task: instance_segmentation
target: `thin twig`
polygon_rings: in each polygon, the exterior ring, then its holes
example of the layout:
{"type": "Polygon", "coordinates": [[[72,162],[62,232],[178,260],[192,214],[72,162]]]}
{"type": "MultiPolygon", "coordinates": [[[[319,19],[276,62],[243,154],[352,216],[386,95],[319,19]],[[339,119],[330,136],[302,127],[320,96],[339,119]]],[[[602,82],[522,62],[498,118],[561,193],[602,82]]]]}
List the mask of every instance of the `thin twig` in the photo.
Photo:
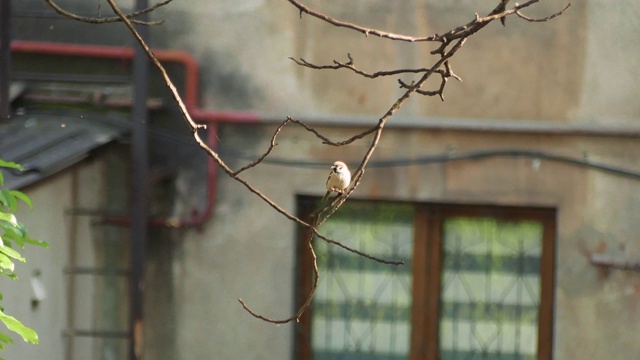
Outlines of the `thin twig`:
{"type": "Polygon", "coordinates": [[[234,172],[233,175],[236,176],[242,172],[248,169],[256,166],[264,160],[271,152],[277,145],[276,138],[280,131],[291,121],[292,121],[290,117],[286,117],[288,118],[277,128],[272,136],[271,141],[269,146],[263,155],[261,155],[258,159],[251,163],[234,172]]]}
{"type": "Polygon", "coordinates": [[[402,265],[405,263],[400,260],[388,260],[381,258],[373,256],[358,250],[350,247],[338,241],[329,238],[319,233],[316,229],[312,229],[313,233],[320,239],[328,243],[338,246],[347,251],[377,262],[390,265],[402,265]]]}
{"type": "Polygon", "coordinates": [[[447,44],[454,40],[469,36],[481,29],[485,25],[492,21],[504,18],[515,13],[521,9],[528,7],[540,1],[541,0],[530,0],[522,4],[517,4],[512,8],[508,10],[504,10],[504,5],[501,0],[494,10],[484,17],[476,16],[473,20],[466,24],[458,27],[444,34],[435,34],[427,36],[412,36],[382,31],[377,29],[368,28],[360,25],[336,19],[327,15],[311,9],[297,0],[287,0],[300,11],[300,16],[304,13],[333,25],[333,26],[347,28],[361,33],[367,36],[371,35],[392,40],[410,42],[441,42],[447,44]]]}
{"type": "Polygon", "coordinates": [[[134,27],[129,19],[122,12],[113,0],[107,0],[114,12],[119,16],[138,42],[142,47],[149,58],[160,73],[171,93],[174,100],[178,106],[182,116],[189,128],[196,143],[231,177],[243,185],[251,192],[255,194],[275,210],[280,213],[288,219],[308,228],[312,226],[291,214],[250,184],[249,182],[239,176],[235,175],[233,170],[223,161],[217,152],[212,149],[203,141],[198,132],[199,129],[206,128],[206,125],[195,123],[189,114],[187,108],[172,81],[163,66],[158,60],[134,27]]]}
{"type": "Polygon", "coordinates": [[[292,5],[299,9],[301,16],[303,12],[337,27],[342,27],[357,31],[367,36],[371,35],[394,40],[411,42],[424,41],[437,41],[437,35],[433,35],[426,37],[415,37],[387,32],[375,29],[368,28],[355,24],[339,20],[319,12],[313,10],[296,0],[288,0],[292,5]]]}
{"type": "Polygon", "coordinates": [[[521,18],[527,21],[532,22],[545,22],[563,14],[571,5],[571,3],[568,3],[562,10],[551,15],[546,17],[537,19],[529,17],[523,14],[519,11],[516,11],[516,15],[521,18]]]}
{"type": "Polygon", "coordinates": [[[345,193],[337,197],[320,211],[330,210],[322,215],[318,223],[318,227],[323,223],[340,207],[359,185],[365,172],[365,169],[378,144],[384,127],[386,123],[398,109],[402,107],[407,100],[427,81],[429,77],[460,49],[468,38],[463,38],[458,40],[450,50],[445,54],[417,81],[415,85],[409,88],[388,110],[379,120],[375,128],[373,139],[357,170],[352,175],[352,184],[345,193]]]}
{"type": "Polygon", "coordinates": [[[291,119],[293,118],[287,117],[290,118],[292,123],[296,123],[308,131],[312,133],[317,137],[322,140],[323,140],[323,144],[334,146],[342,146],[347,145],[359,139],[361,139],[372,133],[377,129],[377,125],[369,129],[368,129],[361,133],[357,134],[346,140],[342,141],[333,141],[323,135],[312,127],[299,120],[291,119]]]}
{"type": "MultiPolygon", "coordinates": [[[[208,153],[229,176],[242,184],[250,191],[254,193],[274,209],[289,219],[310,230],[314,233],[317,233],[316,224],[312,225],[291,214],[254,187],[247,181],[234,173],[220,157],[218,153],[211,149],[199,136],[198,129],[206,127],[203,125],[196,124],[191,118],[175,86],[167,74],[165,69],[152,52],[146,43],[117,6],[113,0],[106,0],[112,7],[115,13],[122,18],[124,22],[143,48],[156,67],[157,67],[164,79],[181,111],[183,117],[185,121],[190,128],[195,141],[198,145],[208,153]]],[[[279,128],[280,129],[289,122],[288,117],[279,128]]],[[[275,137],[280,130],[277,130],[272,139],[272,145],[275,141],[275,137]]],[[[291,122],[301,123],[292,119],[291,122]]],[[[266,157],[265,154],[262,158],[266,157]]]]}
{"type": "Polygon", "coordinates": [[[368,73],[355,67],[351,54],[347,54],[349,61],[345,63],[340,62],[336,60],[333,61],[335,65],[318,65],[311,63],[302,58],[298,59],[290,57],[290,59],[299,65],[313,69],[321,70],[328,69],[336,70],[342,68],[351,70],[356,73],[365,77],[372,79],[383,76],[390,76],[409,73],[421,73],[426,72],[429,68],[403,69],[398,69],[386,71],[379,71],[372,73],[368,73]]]}
{"type": "MultiPolygon", "coordinates": [[[[398,98],[383,116],[379,118],[375,126],[344,141],[333,142],[316,130],[300,121],[294,120],[289,117],[277,128],[272,137],[270,145],[263,155],[253,163],[235,172],[222,160],[217,152],[213,150],[201,139],[198,130],[207,126],[194,123],[175,86],[158,60],[133,26],[131,21],[118,7],[113,0],[106,0],[117,15],[128,28],[161,74],[196,142],[230,177],[242,184],[282,215],[309,230],[309,235],[306,241],[313,259],[314,283],[304,303],[292,317],[282,320],[271,319],[258,314],[252,310],[241,299],[237,299],[246,311],[257,318],[277,324],[290,322],[294,320],[298,321],[303,312],[309,307],[316,291],[319,277],[316,256],[312,241],[314,235],[327,242],[375,261],[398,265],[402,261],[389,261],[372,256],[321,235],[317,229],[323,223],[340,207],[355,190],[362,180],[366,167],[378,145],[383,129],[387,122],[404,104],[414,93],[424,92],[421,88],[434,73],[439,73],[443,79],[440,91],[441,96],[447,77],[459,78],[452,71],[448,61],[464,44],[469,37],[492,21],[512,14],[539,1],[532,0],[508,10],[504,10],[504,0],[486,17],[476,15],[475,19],[465,26],[459,27],[445,34],[419,38],[390,33],[364,28],[354,24],[343,22],[310,10],[295,0],[287,0],[303,12],[340,27],[346,27],[364,33],[401,41],[440,41],[442,45],[432,53],[441,55],[432,67],[425,70],[420,79],[410,85],[405,84],[407,89],[402,96],[398,98]],[[334,146],[342,146],[372,134],[373,138],[357,169],[353,174],[353,180],[345,193],[335,198],[326,205],[312,214],[312,222],[308,223],[289,213],[241,177],[239,173],[262,162],[276,145],[276,138],[282,128],[291,122],[296,123],[314,134],[325,143],[334,146]]],[[[350,61],[344,64],[336,63],[337,66],[348,68],[357,72],[349,55],[350,61]]]]}
{"type": "Polygon", "coordinates": [[[276,324],[282,324],[294,321],[298,322],[303,313],[306,311],[311,304],[318,286],[319,278],[319,272],[317,262],[317,257],[313,247],[313,232],[310,232],[305,241],[309,249],[312,258],[313,270],[313,278],[314,278],[311,289],[305,300],[305,302],[301,305],[296,313],[290,317],[285,319],[273,319],[259,314],[249,308],[243,300],[239,298],[238,300],[244,309],[253,316],[264,321],[276,324]]]}
{"type": "MultiPolygon", "coordinates": [[[[105,18],[87,17],[78,15],[63,9],[52,0],[44,0],[53,10],[59,14],[71,19],[82,22],[94,24],[101,24],[119,22],[123,20],[118,16],[105,18]]],[[[125,16],[130,19],[132,23],[149,26],[160,25],[164,23],[164,20],[156,21],[144,21],[133,19],[138,16],[148,13],[162,6],[169,4],[172,0],[165,0],[161,2],[142,10],[127,14],[125,16]]]]}

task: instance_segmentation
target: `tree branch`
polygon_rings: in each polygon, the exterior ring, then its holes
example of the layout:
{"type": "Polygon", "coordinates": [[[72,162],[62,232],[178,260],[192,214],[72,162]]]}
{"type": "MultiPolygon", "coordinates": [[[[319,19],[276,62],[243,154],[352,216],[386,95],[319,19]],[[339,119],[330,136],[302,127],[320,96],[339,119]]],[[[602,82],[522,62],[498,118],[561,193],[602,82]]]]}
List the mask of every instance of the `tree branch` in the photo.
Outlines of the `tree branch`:
{"type": "Polygon", "coordinates": [[[562,10],[551,15],[540,19],[531,18],[521,13],[519,10],[515,12],[517,16],[527,21],[532,22],[545,22],[563,14],[571,5],[571,3],[568,3],[562,10]]]}
{"type": "Polygon", "coordinates": [[[247,181],[239,176],[234,174],[234,172],[221,158],[217,152],[212,149],[203,141],[198,132],[199,129],[206,128],[206,125],[195,123],[189,114],[187,108],[172,81],[163,66],[155,56],[146,43],[141,37],[130,21],[113,0],[107,0],[114,12],[119,16],[138,42],[154,65],[160,73],[171,93],[173,98],[176,103],[185,122],[189,128],[195,141],[223,170],[228,175],[246,187],[251,192],[255,194],[275,210],[290,220],[295,222],[309,229],[310,225],[288,212],[253,186],[247,181]]]}
{"type": "Polygon", "coordinates": [[[284,319],[273,319],[259,314],[252,310],[242,299],[238,299],[243,308],[253,316],[264,321],[275,324],[282,324],[294,321],[298,322],[303,313],[307,310],[311,303],[316,292],[319,280],[319,272],[317,264],[317,257],[313,247],[313,233],[310,233],[305,241],[309,249],[313,262],[313,278],[314,278],[311,289],[304,302],[295,314],[288,318],[284,319]]]}
{"type": "Polygon", "coordinates": [[[310,63],[303,58],[297,59],[291,57],[289,58],[297,64],[308,68],[320,70],[329,69],[335,70],[343,68],[351,70],[356,73],[365,77],[372,79],[382,76],[389,76],[407,73],[421,73],[426,72],[429,68],[407,69],[398,69],[387,71],[378,71],[371,74],[356,68],[351,54],[347,54],[349,61],[345,63],[342,63],[336,60],[332,62],[336,65],[317,65],[310,63]]]}
{"type": "MultiPolygon", "coordinates": [[[[503,0],[485,17],[478,16],[466,25],[458,27],[442,35],[433,35],[426,37],[413,37],[365,28],[358,25],[341,21],[311,10],[296,0],[287,0],[299,9],[301,15],[306,13],[338,27],[344,27],[363,33],[400,41],[436,41],[442,44],[430,53],[440,55],[439,59],[429,68],[419,69],[401,69],[369,73],[356,69],[352,57],[348,55],[349,61],[345,63],[334,61],[334,65],[324,66],[314,65],[303,59],[293,61],[302,66],[319,69],[335,69],[346,68],[362,76],[371,78],[409,73],[422,74],[418,80],[409,84],[400,81],[401,88],[407,89],[378,120],[374,126],[343,141],[332,141],[318,131],[302,122],[288,117],[277,127],[265,152],[258,159],[236,171],[232,170],[221,158],[218,153],[209,147],[201,138],[197,130],[207,127],[194,122],[176,88],[163,66],[157,59],[132,24],[131,15],[124,15],[113,0],[106,0],[118,17],[128,28],[162,76],[180,110],[182,117],[189,128],[195,141],[223,170],[228,176],[237,181],[282,215],[307,229],[309,233],[305,241],[312,256],[314,281],[306,300],[293,316],[282,320],[273,319],[260,315],[247,306],[243,299],[238,299],[243,308],[253,316],[268,322],[279,324],[298,320],[302,314],[310,305],[316,291],[319,277],[316,255],[313,246],[313,237],[316,236],[320,239],[363,257],[386,264],[400,265],[403,261],[391,261],[372,256],[320,234],[318,229],[351,195],[360,184],[364,175],[366,167],[378,145],[384,128],[389,119],[403,106],[414,93],[425,95],[438,95],[443,99],[443,91],[448,77],[460,79],[451,69],[449,59],[463,46],[467,39],[492,21],[503,18],[514,13],[526,20],[518,11],[540,1],[531,0],[521,5],[517,4],[509,10],[504,10],[508,0],[503,0]],[[345,192],[311,214],[312,221],[308,223],[291,214],[261,192],[247,181],[239,176],[241,172],[258,165],[268,156],[277,144],[276,139],[283,128],[290,123],[296,123],[322,140],[324,144],[335,146],[343,146],[373,134],[370,144],[363,156],[360,164],[352,176],[352,182],[345,192]],[[432,91],[420,90],[435,72],[441,76],[440,89],[432,91]]],[[[545,21],[559,15],[566,10],[568,6],[560,12],[539,21],[545,21]]]]}
{"type": "MultiPolygon", "coordinates": [[[[119,16],[104,18],[87,17],[78,15],[63,9],[52,0],[43,0],[55,11],[61,15],[74,20],[87,23],[98,24],[113,23],[122,21],[119,16]]],[[[173,1],[174,0],[165,0],[145,9],[124,15],[132,21],[130,22],[137,24],[150,26],[163,24],[165,20],[155,21],[142,21],[134,19],[133,18],[150,12],[173,1]]]]}
{"type": "Polygon", "coordinates": [[[272,136],[271,141],[269,146],[263,155],[261,155],[258,159],[251,163],[234,172],[233,175],[238,176],[242,172],[248,169],[256,166],[264,160],[271,152],[277,144],[275,139],[280,132],[288,123],[292,121],[290,117],[286,117],[288,118],[277,128],[272,136]]]}

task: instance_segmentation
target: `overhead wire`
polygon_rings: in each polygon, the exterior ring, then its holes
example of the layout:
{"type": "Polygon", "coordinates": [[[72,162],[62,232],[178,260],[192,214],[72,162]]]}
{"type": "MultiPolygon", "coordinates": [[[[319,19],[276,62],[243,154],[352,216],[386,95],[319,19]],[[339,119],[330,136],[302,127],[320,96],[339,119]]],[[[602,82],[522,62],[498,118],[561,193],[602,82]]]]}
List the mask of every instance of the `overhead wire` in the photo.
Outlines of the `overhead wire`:
{"type": "MultiPolygon", "coordinates": [[[[604,173],[636,180],[640,180],[640,172],[629,169],[600,162],[596,162],[582,158],[566,156],[540,150],[513,148],[492,148],[460,153],[448,152],[443,154],[427,155],[410,158],[399,158],[379,160],[371,160],[367,166],[371,168],[388,168],[427,165],[461,161],[478,160],[501,157],[525,158],[545,160],[596,170],[604,173]]],[[[300,168],[326,168],[329,162],[286,158],[268,157],[261,162],[268,165],[300,168]]],[[[189,138],[168,133],[152,126],[148,129],[151,136],[168,141],[177,142],[187,146],[200,147],[189,138]]],[[[223,157],[231,158],[239,160],[253,161],[260,155],[250,155],[219,145],[216,150],[223,157]]],[[[360,160],[351,161],[345,160],[347,164],[359,164],[360,160]]]]}

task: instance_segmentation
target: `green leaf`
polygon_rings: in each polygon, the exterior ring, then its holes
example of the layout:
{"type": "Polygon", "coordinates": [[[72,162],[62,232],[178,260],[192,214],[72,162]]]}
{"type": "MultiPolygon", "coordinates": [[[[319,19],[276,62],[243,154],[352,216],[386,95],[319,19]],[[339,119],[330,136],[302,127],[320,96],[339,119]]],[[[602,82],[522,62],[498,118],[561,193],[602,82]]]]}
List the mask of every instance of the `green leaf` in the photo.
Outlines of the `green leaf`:
{"type": "Polygon", "coordinates": [[[0,275],[6,276],[7,277],[12,280],[17,280],[18,278],[18,276],[16,274],[8,272],[0,271],[0,275]]]}
{"type": "Polygon", "coordinates": [[[0,220],[0,228],[4,230],[5,232],[5,237],[12,239],[21,238],[25,237],[27,235],[26,234],[19,224],[17,225],[12,224],[6,221],[4,221],[0,220]]]}
{"type": "Polygon", "coordinates": [[[19,199],[23,202],[28,205],[30,209],[33,209],[33,207],[32,203],[30,199],[27,195],[20,191],[16,190],[11,190],[10,192],[14,197],[19,199]]]}
{"type": "MultiPolygon", "coordinates": [[[[9,336],[3,332],[0,332],[0,342],[6,343],[9,344],[13,343],[13,339],[9,336]]],[[[1,345],[3,345],[2,349],[3,348],[4,350],[4,346],[3,344],[0,344],[1,345]]]]}
{"type": "Polygon", "coordinates": [[[15,215],[8,213],[0,212],[0,220],[6,221],[7,222],[16,227],[18,227],[19,226],[16,219],[15,215]]]}
{"type": "Polygon", "coordinates": [[[0,186],[4,186],[4,176],[2,172],[0,170],[0,186]]]}
{"type": "Polygon", "coordinates": [[[0,167],[11,168],[21,170],[21,171],[24,170],[24,167],[14,162],[7,161],[0,159],[0,167]]]}
{"type": "Polygon", "coordinates": [[[12,271],[14,270],[14,264],[12,260],[7,256],[3,254],[0,253],[0,268],[5,269],[12,271]]]}
{"type": "Polygon", "coordinates": [[[21,240],[25,242],[23,243],[26,243],[39,246],[46,248],[49,248],[50,245],[45,241],[43,241],[26,236],[24,236],[21,240]]]}
{"type": "Polygon", "coordinates": [[[24,248],[25,238],[28,236],[19,229],[9,224],[10,223],[0,221],[0,228],[4,229],[4,233],[2,236],[4,240],[4,246],[11,246],[11,240],[13,240],[20,248],[24,248]]]}
{"type": "Polygon", "coordinates": [[[4,253],[7,256],[13,258],[22,262],[26,261],[17,251],[7,246],[4,246],[0,247],[0,253],[4,253]]]}
{"type": "Polygon", "coordinates": [[[6,189],[2,189],[1,191],[0,189],[0,202],[4,206],[10,209],[13,213],[17,212],[18,208],[18,204],[16,199],[14,195],[13,196],[12,191],[6,189]]]}
{"type": "Polygon", "coordinates": [[[20,335],[26,343],[39,344],[39,339],[37,333],[32,329],[24,325],[17,319],[0,311],[0,320],[6,325],[9,330],[14,332],[20,335]]]}

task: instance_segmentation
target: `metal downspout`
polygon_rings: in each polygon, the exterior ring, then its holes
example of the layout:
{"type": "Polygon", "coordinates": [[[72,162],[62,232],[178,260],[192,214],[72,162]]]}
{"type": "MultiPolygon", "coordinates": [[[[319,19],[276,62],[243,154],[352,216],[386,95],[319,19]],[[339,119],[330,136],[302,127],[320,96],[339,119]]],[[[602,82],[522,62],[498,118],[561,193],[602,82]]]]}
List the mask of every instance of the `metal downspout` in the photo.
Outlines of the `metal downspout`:
{"type": "Polygon", "coordinates": [[[0,3],[0,123],[8,121],[10,114],[10,102],[9,98],[10,78],[10,40],[11,42],[10,31],[11,5],[11,0],[2,0],[0,3]]]}
{"type": "MultiPolygon", "coordinates": [[[[148,170],[149,166],[147,129],[148,117],[148,111],[146,103],[148,96],[149,62],[145,53],[141,46],[137,45],[134,50],[133,68],[134,99],[132,112],[133,118],[131,160],[132,173],[131,184],[131,210],[130,249],[131,253],[130,276],[130,329],[132,337],[130,344],[129,359],[134,360],[139,360],[143,358],[144,342],[144,324],[143,320],[144,298],[144,278],[145,248],[148,232],[149,195],[148,186],[148,170]]],[[[148,26],[136,26],[141,38],[148,41],[148,26]]],[[[142,10],[148,6],[148,0],[136,0],[136,10],[142,10]]],[[[139,20],[146,21],[147,15],[142,15],[139,20]]]]}

